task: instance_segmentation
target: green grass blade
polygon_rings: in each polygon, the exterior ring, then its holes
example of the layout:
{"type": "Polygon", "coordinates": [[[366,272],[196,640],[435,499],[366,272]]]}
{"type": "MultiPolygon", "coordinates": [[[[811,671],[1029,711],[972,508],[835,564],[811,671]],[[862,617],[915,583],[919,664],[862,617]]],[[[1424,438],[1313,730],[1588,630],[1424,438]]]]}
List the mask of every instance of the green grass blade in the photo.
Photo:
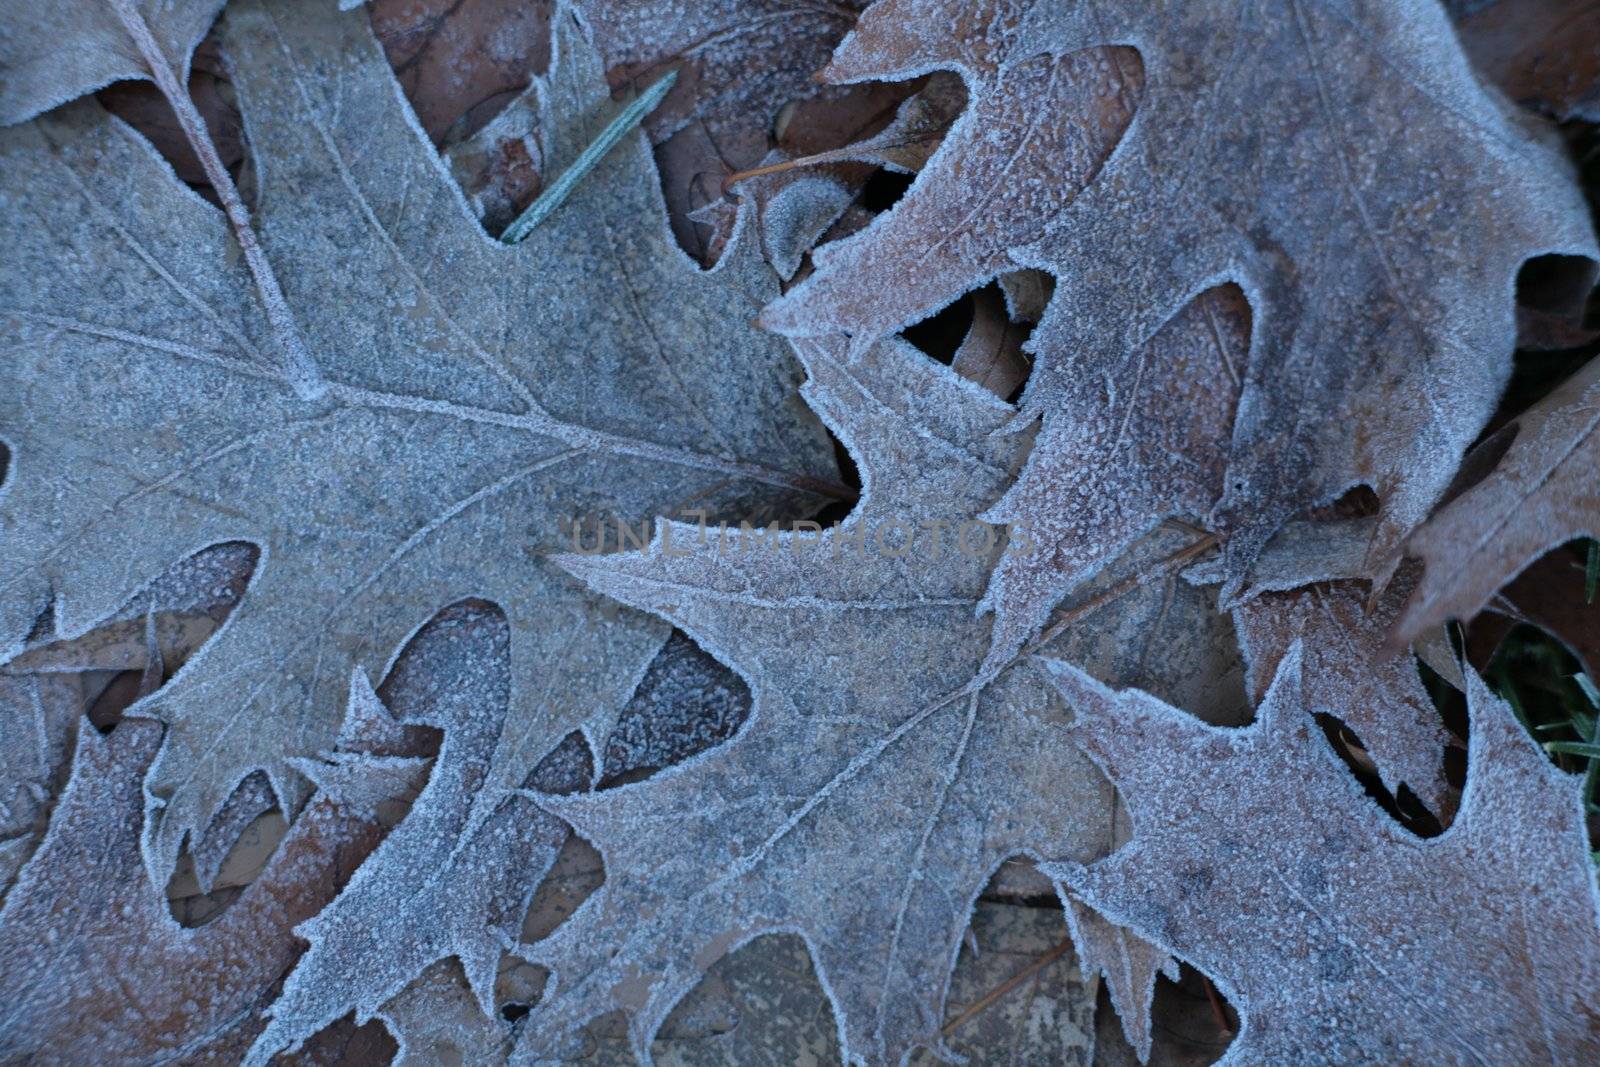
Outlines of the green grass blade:
{"type": "Polygon", "coordinates": [[[499,239],[505,244],[515,244],[523,240],[565,201],[578,184],[623,138],[640,124],[645,116],[656,107],[671,89],[676,80],[677,70],[672,70],[658,80],[620,111],[569,167],[535,199],[533,203],[507,227],[499,239]]]}
{"type": "Polygon", "coordinates": [[[1600,745],[1592,742],[1547,742],[1543,746],[1547,752],[1581,756],[1591,759],[1600,758],[1600,745]]]}
{"type": "Polygon", "coordinates": [[[1590,703],[1600,712],[1600,687],[1585,673],[1579,673],[1573,676],[1574,680],[1590,703]]]}

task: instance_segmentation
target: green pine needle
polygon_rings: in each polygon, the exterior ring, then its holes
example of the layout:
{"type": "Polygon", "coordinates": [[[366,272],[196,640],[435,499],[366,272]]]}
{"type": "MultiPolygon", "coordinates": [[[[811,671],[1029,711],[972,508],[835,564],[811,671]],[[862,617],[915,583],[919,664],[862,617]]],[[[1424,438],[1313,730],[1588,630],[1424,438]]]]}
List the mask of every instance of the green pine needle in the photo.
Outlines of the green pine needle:
{"type": "Polygon", "coordinates": [[[622,109],[578,157],[501,235],[500,240],[507,244],[519,243],[562,204],[585,176],[660,103],[675,83],[677,72],[673,70],[667,73],[622,109]]]}

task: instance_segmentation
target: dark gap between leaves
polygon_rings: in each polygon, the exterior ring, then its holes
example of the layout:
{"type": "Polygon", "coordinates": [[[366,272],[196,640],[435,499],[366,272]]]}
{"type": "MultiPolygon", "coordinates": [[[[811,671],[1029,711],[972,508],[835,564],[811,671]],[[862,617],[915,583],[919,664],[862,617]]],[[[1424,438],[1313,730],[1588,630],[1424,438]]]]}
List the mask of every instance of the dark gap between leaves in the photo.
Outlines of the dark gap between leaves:
{"type": "MultiPolygon", "coordinates": [[[[1175,982],[1162,975],[1157,976],[1150,1009],[1152,1046],[1149,1063],[1195,1067],[1220,1061],[1239,1031],[1238,1012],[1211,980],[1191,965],[1179,961],[1179,979],[1175,982]]],[[[1107,984],[1102,982],[1097,996],[1095,1014],[1095,1063],[1104,1057],[1107,1063],[1132,1065],[1138,1061],[1122,1030],[1119,1017],[1111,1001],[1107,984]]]]}
{"type": "Polygon", "coordinates": [[[939,363],[949,365],[972,327],[974,319],[974,297],[969,292],[929,317],[902,330],[900,336],[939,363]]]}
{"type": "MultiPolygon", "coordinates": [[[[855,490],[859,498],[862,488],[862,480],[858,466],[843,442],[824,424],[834,451],[841,483],[855,490]]],[[[825,529],[839,525],[851,514],[859,501],[834,500],[829,503],[816,513],[813,519],[825,529]]]]}
{"type": "MultiPolygon", "coordinates": [[[[138,693],[143,671],[130,669],[116,673],[103,690],[90,702],[86,712],[87,720],[97,732],[103,735],[109,734],[122,720],[126,711],[138,698],[138,693]]],[[[163,684],[167,681],[164,671],[163,684]]]]}
{"type": "Polygon", "coordinates": [[[1567,314],[1579,319],[1594,285],[1595,266],[1587,257],[1555,254],[1547,254],[1530,258],[1523,263],[1516,278],[1516,301],[1519,305],[1543,311],[1567,314]]]}
{"type": "Polygon", "coordinates": [[[1435,815],[1427,809],[1403,782],[1397,794],[1390,792],[1384,785],[1358,735],[1338,717],[1318,711],[1315,716],[1330,746],[1370,798],[1395,822],[1416,836],[1424,838],[1439,836],[1444,829],[1435,815]]]}
{"type": "Polygon", "coordinates": [[[914,181],[914,175],[879,168],[868,179],[859,197],[859,203],[867,210],[877,213],[889,210],[901,199],[914,181]]]}

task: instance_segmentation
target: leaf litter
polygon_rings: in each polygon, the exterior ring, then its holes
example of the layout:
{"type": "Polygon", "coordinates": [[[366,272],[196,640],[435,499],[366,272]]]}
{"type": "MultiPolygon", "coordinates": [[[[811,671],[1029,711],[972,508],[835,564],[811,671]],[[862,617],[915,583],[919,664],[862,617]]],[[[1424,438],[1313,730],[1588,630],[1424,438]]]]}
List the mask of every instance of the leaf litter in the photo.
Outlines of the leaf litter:
{"type": "Polygon", "coordinates": [[[1246,30],[1198,5],[963,5],[924,0],[615,5],[377,5],[372,14],[235,2],[197,53],[218,6],[115,2],[0,23],[0,96],[12,121],[0,205],[11,246],[46,268],[0,278],[16,394],[0,411],[6,650],[0,707],[33,739],[1,765],[5,861],[21,872],[0,913],[10,1047],[37,1059],[266,1059],[287,1045],[297,1062],[829,1062],[1119,1063],[1278,1062],[1334,1052],[1342,1062],[1584,1060],[1595,1052],[1595,902],[1578,781],[1557,771],[1457,655],[1442,619],[1467,619],[1467,653],[1534,615],[1588,647],[1570,567],[1542,551],[1587,531],[1584,369],[1456,471],[1504,386],[1510,348],[1587,345],[1592,329],[1549,300],[1583,297],[1593,240],[1561,149],[1477,77],[1546,112],[1582,117],[1593,84],[1580,37],[1534,45],[1560,3],[1511,37],[1507,1],[1450,5],[1476,74],[1432,5],[1266,5],[1246,30]],[[1390,794],[1409,786],[1449,829],[1416,839],[1363,796],[1309,712],[1336,717],[1390,794]],[[1411,655],[1468,696],[1467,787],[1411,655]],[[944,369],[888,336],[968,294],[947,343],[944,369]],[[558,557],[604,523],[655,523],[644,552],[558,557]],[[1512,277],[1535,253],[1564,252],[1563,283],[1512,314],[1512,277]],[[563,182],[571,194],[509,256],[488,237],[563,182]],[[800,379],[864,484],[859,502],[797,389],[800,379]],[[879,215],[871,167],[917,175],[901,201],[879,215]],[[1376,488],[1377,516],[1319,506],[1358,484],[1376,488]],[[229,224],[182,189],[151,145],[232,216],[229,224]],[[72,99],[125,78],[98,96],[150,141],[72,99]],[[723,534],[668,520],[699,514],[754,523],[723,534]],[[866,560],[812,556],[862,535],[866,560]],[[751,325],[762,305],[796,350],[751,325]],[[48,945],[79,963],[64,981],[48,945]]]}
{"type": "MultiPolygon", "coordinates": [[[[330,395],[309,408],[258,353],[263,327],[212,211],[175,185],[148,151],[84,103],[7,134],[8,173],[41,175],[39,187],[13,188],[7,240],[27,258],[60,268],[7,275],[5,304],[14,342],[40,351],[7,407],[18,464],[8,481],[7,639],[13,649],[51,597],[62,630],[75,631],[123,600],[143,574],[212,540],[243,539],[262,545],[265,560],[232,624],[145,709],[170,725],[147,782],[154,806],[144,835],[151,874],[164,881],[184,835],[199,831],[248,772],[265,770],[285,811],[297,810],[307,790],[286,760],[313,755],[331,742],[350,668],[381,669],[403,638],[443,604],[482,595],[500,604],[516,634],[512,711],[498,743],[494,788],[511,789],[573,728],[601,741],[667,629],[643,619],[625,620],[541,562],[587,514],[610,513],[636,522],[698,503],[741,515],[814,507],[833,483],[826,440],[793,391],[797,372],[777,341],[755,332],[749,321],[776,281],[749,250],[703,275],[670,244],[642,146],[635,142],[609,155],[557,216],[509,251],[486,240],[400,103],[362,15],[308,2],[292,14],[235,4],[225,25],[261,185],[260,232],[297,300],[306,334],[323,354],[330,395]],[[75,455],[94,455],[114,439],[120,463],[73,474],[75,455]],[[577,285],[615,301],[603,310],[555,296],[577,285]],[[306,78],[339,70],[339,97],[317,97],[306,78]],[[91,226],[39,224],[87,204],[91,226]],[[100,284],[107,257],[118,258],[115,283],[100,284]],[[53,190],[63,180],[83,199],[65,203],[53,190]],[[501,582],[487,572],[486,547],[500,560],[501,582]],[[51,374],[72,373],[75,389],[57,390],[51,374]],[[382,310],[352,322],[341,308],[382,310]],[[147,487],[137,471],[164,472],[147,487]],[[77,491],[53,495],[63,476],[77,491]],[[310,634],[293,621],[321,619],[310,634]],[[616,220],[597,233],[590,217],[616,220]]],[[[570,76],[541,90],[573,156],[586,144],[605,91],[569,17],[570,76]]]]}

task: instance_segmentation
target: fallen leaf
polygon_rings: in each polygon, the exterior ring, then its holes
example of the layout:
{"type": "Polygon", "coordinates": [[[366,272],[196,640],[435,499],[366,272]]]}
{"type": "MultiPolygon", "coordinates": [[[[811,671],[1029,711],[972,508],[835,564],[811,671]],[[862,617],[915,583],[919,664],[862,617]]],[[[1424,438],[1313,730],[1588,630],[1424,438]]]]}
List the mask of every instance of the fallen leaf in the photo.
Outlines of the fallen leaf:
{"type": "MultiPolygon", "coordinates": [[[[645,123],[652,143],[662,146],[684,131],[706,143],[712,158],[722,160],[715,179],[756,164],[772,147],[769,136],[780,109],[793,99],[819,91],[812,77],[853,22],[862,0],[817,3],[798,0],[707,0],[686,6],[673,0],[580,0],[579,6],[592,26],[613,89],[642,90],[671,68],[679,72],[677,83],[660,108],[645,123]]],[[[668,204],[686,213],[696,208],[689,185],[700,170],[669,167],[670,153],[661,159],[668,204]]]]}
{"type": "MultiPolygon", "coordinates": [[[[456,143],[475,132],[549,67],[553,0],[374,0],[368,5],[372,27],[421,126],[437,145],[456,143]]],[[[344,1],[342,7],[358,6],[344,1]]]]}
{"type": "Polygon", "coordinates": [[[731,738],[750,714],[750,693],[742,679],[700,649],[682,633],[676,630],[650,665],[629,700],[605,746],[599,778],[603,784],[624,775],[658,770],[683,761],[731,738]]]}
{"type": "Polygon", "coordinates": [[[1007,314],[1002,295],[986,289],[975,295],[973,324],[952,359],[951,366],[956,373],[978,384],[1002,399],[1008,398],[1025,382],[1030,365],[1023,351],[1024,332],[1007,314]]]}
{"type": "Polygon", "coordinates": [[[1479,70],[1518,103],[1544,110],[1556,118],[1600,121],[1600,10],[1582,0],[1447,0],[1464,49],[1479,70]]]}
{"type": "Polygon", "coordinates": [[[153,71],[130,30],[130,23],[143,29],[181,85],[188,82],[191,57],[226,0],[66,0],[60,3],[14,9],[0,23],[0,125],[16,124],[115,82],[126,80],[155,80],[170,73],[153,71]]]}
{"type": "MultiPolygon", "coordinates": [[[[8,525],[0,647],[14,652],[52,596],[64,631],[76,633],[117,607],[151,574],[200,545],[228,539],[260,544],[265,558],[231,624],[143,710],[170,724],[148,779],[147,864],[163,884],[183,838],[204,828],[241,779],[264,769],[285,813],[298,810],[308,789],[287,763],[331,745],[351,669],[380,670],[405,637],[442,604],[480,595],[502,606],[513,630],[513,692],[486,799],[522,783],[539,759],[574,728],[600,743],[668,629],[602,602],[543,562],[586,517],[605,513],[634,524],[693,505],[748,516],[804,510],[833,492],[831,446],[793,389],[799,373],[779,343],[750,327],[752,311],[776,292],[776,280],[744,241],[710,274],[688,265],[660,224],[662,206],[641,139],[612,152],[555,216],[514,249],[486,239],[400,100],[361,11],[342,16],[318,0],[291,9],[246,1],[229,9],[225,33],[261,179],[260,233],[327,376],[322,400],[302,400],[276,361],[260,354],[266,326],[219,215],[180,186],[140,140],[86,102],[2,134],[11,208],[3,217],[5,245],[33,267],[0,280],[7,344],[33,357],[15,366],[0,416],[14,454],[0,511],[8,525]]],[[[571,18],[560,19],[557,73],[544,89],[555,161],[576,157],[609,106],[597,62],[571,18]]]]}
{"type": "Polygon", "coordinates": [[[865,13],[828,68],[829,80],[900,79],[953,68],[967,80],[973,103],[904,199],[874,227],[816,254],[817,273],[764,313],[762,320],[790,335],[848,331],[858,346],[913,321],[1007,268],[1032,267],[1057,276],[1056,295],[1029,344],[1039,360],[1022,400],[1024,413],[1074,421],[1105,408],[1106,395],[1128,387],[1127,356],[1148,343],[1199,294],[1223,281],[1237,282],[1252,306],[1252,339],[1233,428],[1223,497],[1210,517],[1227,536],[1225,600],[1234,598],[1261,546],[1286,519],[1362,483],[1377,490],[1384,509],[1367,568],[1383,578],[1394,550],[1444,493],[1461,455],[1489,418],[1507,375],[1514,338],[1512,286],[1523,261],[1546,252],[1597,258],[1587,210],[1558,145],[1477,82],[1441,9],[1431,0],[1364,2],[1333,8],[1282,0],[1243,22],[1235,5],[1219,3],[957,4],[950,0],[882,0],[865,13]],[[871,286],[886,270],[911,284],[871,286]],[[1144,82],[1133,117],[1138,61],[1144,82]]]}
{"type": "Polygon", "coordinates": [[[1600,679],[1600,602],[1587,599],[1587,553],[1563,547],[1546,554],[1507,585],[1496,592],[1484,608],[1466,627],[1465,655],[1478,670],[1486,670],[1507,634],[1518,624],[1533,625],[1557,638],[1572,652],[1590,678],[1600,679]]]}
{"type": "MultiPolygon", "coordinates": [[[[649,553],[564,558],[565,565],[600,591],[671,620],[749,681],[755,706],[735,739],[643,783],[544,801],[605,856],[607,883],[527,958],[553,971],[552,985],[520,1036],[516,1062],[557,1053],[582,1021],[626,1008],[635,1050],[642,1052],[671,1008],[717,958],[763,932],[796,931],[804,937],[838,1016],[845,1060],[893,1063],[916,1045],[941,1048],[942,1001],[973,901],[1000,863],[1016,854],[1091,856],[1111,847],[1111,797],[1083,767],[1059,728],[1063,714],[1025,663],[984,683],[975,673],[988,645],[988,624],[973,613],[996,549],[973,518],[1001,492],[1015,470],[1019,443],[993,432],[1009,418],[1009,407],[897,340],[850,361],[816,342],[798,346],[811,377],[805,395],[863,463],[865,498],[841,525],[822,532],[710,531],[664,522],[649,553]]],[[[1121,976],[1116,993],[1136,1041],[1151,974],[1121,976]]],[[[1114,965],[1118,946],[1099,941],[1080,946],[1086,968],[1114,965]]],[[[1210,674],[1178,680],[1177,690],[1198,698],[1216,682],[1210,674]]],[[[1123,602],[1108,590],[1096,608],[1123,602]]]]}
{"type": "Polygon", "coordinates": [[[99,625],[75,637],[58,637],[53,628],[0,669],[0,732],[19,741],[0,748],[0,899],[45,832],[50,808],[66,782],[78,732],[90,721],[85,713],[96,707],[125,672],[140,672],[140,680],[159,685],[163,672],[175,671],[215,632],[238,602],[254,566],[256,554],[249,546],[223,543],[176,564],[99,625]],[[151,664],[152,647],[159,662],[151,664]]]}
{"type": "Polygon", "coordinates": [[[1477,448],[1486,461],[1500,456],[1487,475],[1440,509],[1407,543],[1406,551],[1423,559],[1427,569],[1396,627],[1392,643],[1399,644],[1448,619],[1468,619],[1479,612],[1499,590],[1549,549],[1580,536],[1600,537],[1600,491],[1594,472],[1600,469],[1600,359],[1595,359],[1520,417],[1477,448]]]}
{"type": "Polygon", "coordinates": [[[1114,780],[1134,815],[1133,843],[1093,865],[1057,864],[1049,868],[1092,906],[1209,975],[1243,1018],[1224,1063],[1588,1063],[1600,1055],[1600,928],[1578,779],[1555,769],[1502,703],[1471,675],[1468,784],[1455,822],[1440,838],[1420,839],[1398,826],[1367,797],[1330,750],[1304,702],[1300,652],[1286,653],[1253,725],[1236,731],[1214,728],[1144,693],[1110,690],[1075,668],[1053,663],[1051,672],[1078,714],[1073,733],[1114,780]]]}
{"type": "Polygon", "coordinates": [[[1456,797],[1444,774],[1443,755],[1452,738],[1424,686],[1412,656],[1384,656],[1384,643],[1415,581],[1415,574],[1401,573],[1371,611],[1367,583],[1352,581],[1320,583],[1289,592],[1267,592],[1235,607],[1233,614],[1249,669],[1249,690],[1254,700],[1262,700],[1289,649],[1299,644],[1307,704],[1312,711],[1333,715],[1354,732],[1375,762],[1384,785],[1395,794],[1403,782],[1445,824],[1455,810],[1456,797]]]}
{"type": "Polygon", "coordinates": [[[138,843],[145,804],[140,781],[160,742],[160,725],[128,719],[107,735],[81,729],[71,779],[52,818],[50,830],[0,910],[0,1059],[42,1063],[197,1061],[235,1062],[261,1023],[258,1015],[301,949],[291,929],[332,899],[348,874],[382,835],[378,821],[319,797],[309,803],[265,871],[234,905],[204,927],[184,930],[170,915],[163,895],[145,876],[138,843]]]}
{"type": "MultiPolygon", "coordinates": [[[[441,729],[444,739],[427,784],[404,819],[363,864],[337,899],[295,931],[310,944],[270,1010],[272,1021],[243,1062],[263,1065],[279,1050],[295,1047],[330,1023],[353,1011],[356,1024],[364,1023],[436,962],[458,958],[483,1018],[495,1016],[494,984],[502,953],[514,946],[534,891],[567,838],[567,828],[522,795],[504,799],[476,824],[472,823],[505,722],[511,683],[511,631],[499,611],[465,608],[437,618],[412,641],[386,685],[400,694],[390,707],[396,720],[441,729]]],[[[555,749],[531,774],[528,786],[548,793],[586,787],[592,775],[585,746],[576,739],[555,749]]],[[[358,674],[349,697],[352,705],[371,707],[378,699],[358,674]]],[[[323,769],[304,761],[299,766],[328,793],[323,769]]]]}
{"type": "Polygon", "coordinates": [[[1119,360],[1112,380],[1094,387],[1099,399],[1077,406],[1073,417],[1046,417],[1020,479],[984,518],[1026,526],[1034,551],[1007,555],[996,567],[982,605],[997,616],[989,667],[1006,662],[1037,634],[1060,599],[1096,573],[1164,518],[1179,515],[1204,520],[1221,493],[1241,384],[1240,366],[1247,346],[1249,315],[1237,288],[1227,287],[1209,292],[1183,310],[1156,337],[1119,360]]]}

